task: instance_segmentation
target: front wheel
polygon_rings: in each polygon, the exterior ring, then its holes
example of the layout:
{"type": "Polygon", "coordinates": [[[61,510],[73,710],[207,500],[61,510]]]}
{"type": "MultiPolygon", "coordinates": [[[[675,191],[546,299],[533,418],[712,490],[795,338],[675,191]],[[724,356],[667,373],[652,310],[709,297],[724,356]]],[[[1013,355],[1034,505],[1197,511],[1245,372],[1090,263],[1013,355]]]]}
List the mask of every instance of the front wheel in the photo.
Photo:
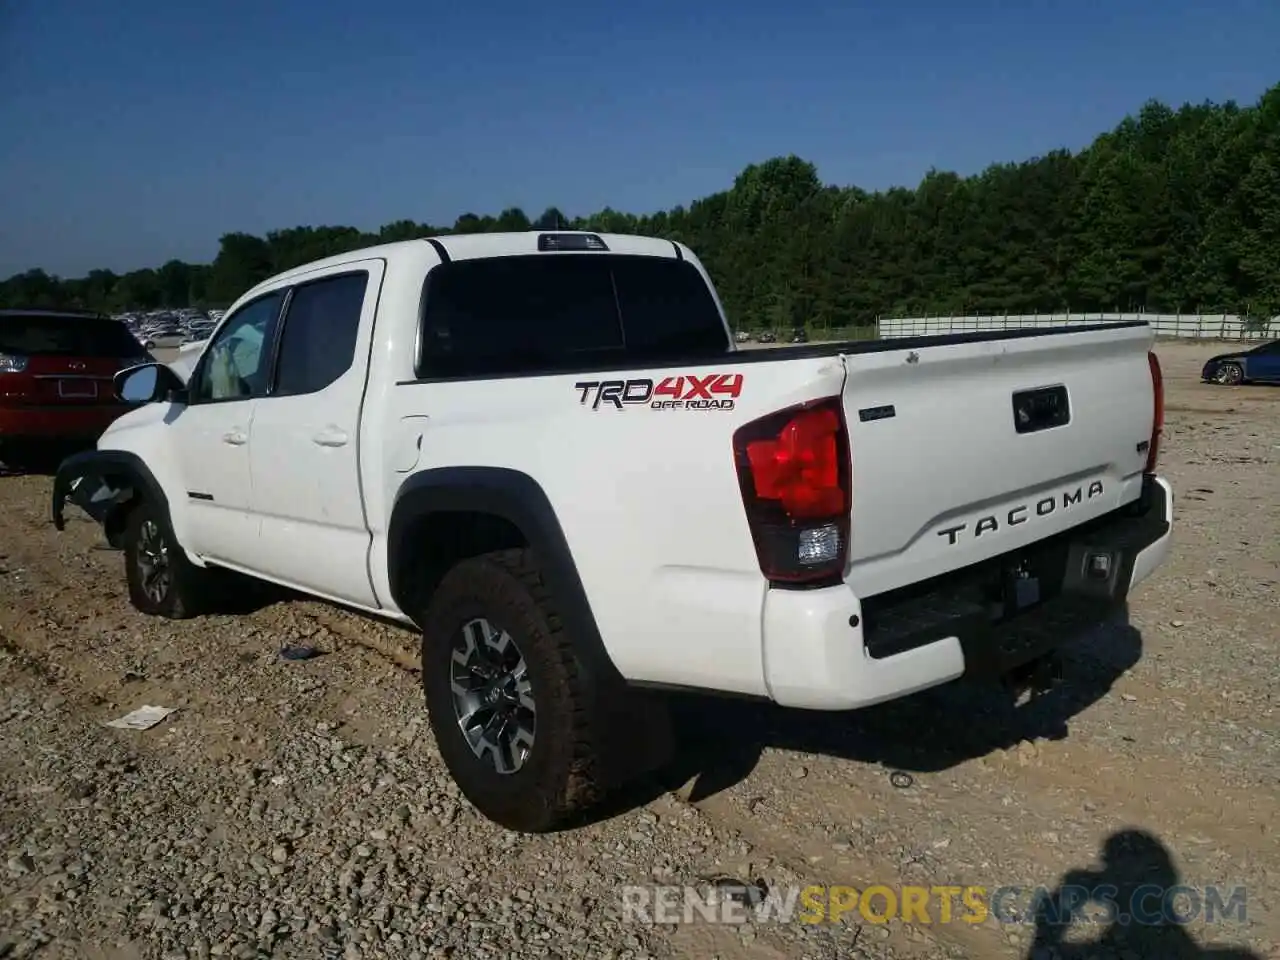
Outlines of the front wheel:
{"type": "Polygon", "coordinates": [[[423,617],[422,670],[425,697],[433,732],[448,770],[466,798],[484,816],[503,827],[520,832],[543,832],[557,827],[595,802],[599,792],[595,771],[598,719],[572,648],[537,567],[528,550],[504,550],[465,560],[444,576],[423,617]]]}
{"type": "Polygon", "coordinates": [[[1238,364],[1232,363],[1224,363],[1219,366],[1215,373],[1213,378],[1214,382],[1223,385],[1239,385],[1243,380],[1243,370],[1238,364]]]}
{"type": "Polygon", "coordinates": [[[142,613],[174,619],[185,619],[200,612],[209,595],[212,573],[191,563],[173,533],[165,512],[151,502],[143,501],[132,509],[126,523],[123,544],[129,598],[132,605],[142,613]]]}

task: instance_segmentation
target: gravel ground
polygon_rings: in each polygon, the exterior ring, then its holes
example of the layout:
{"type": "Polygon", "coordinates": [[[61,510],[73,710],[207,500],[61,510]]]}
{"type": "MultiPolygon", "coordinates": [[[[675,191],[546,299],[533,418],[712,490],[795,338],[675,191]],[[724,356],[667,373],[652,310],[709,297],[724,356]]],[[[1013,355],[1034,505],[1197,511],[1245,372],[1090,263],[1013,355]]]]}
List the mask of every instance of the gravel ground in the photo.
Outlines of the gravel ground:
{"type": "MultiPolygon", "coordinates": [[[[1257,957],[1279,956],[1280,760],[1274,651],[1280,631],[1280,388],[1215,388],[1195,382],[1199,363],[1213,345],[1163,344],[1170,416],[1163,463],[1178,492],[1176,557],[1134,596],[1128,618],[1074,641],[1060,688],[1016,707],[994,690],[957,685],[854,715],[797,714],[738,704],[680,701],[685,753],[670,776],[621,798],[596,823],[550,837],[519,837],[478,818],[448,780],[426,725],[409,632],[302,599],[263,597],[245,612],[175,624],[139,616],[126,604],[119,554],[97,548],[98,528],[77,514],[61,536],[47,523],[48,477],[8,475],[0,482],[0,896],[0,957],[391,957],[792,958],[1021,957],[1036,954],[1031,923],[871,924],[851,913],[839,925],[646,925],[622,919],[621,884],[698,883],[719,875],[786,884],[965,884],[1054,888],[1070,870],[1105,880],[1247,887],[1247,920],[1158,931],[1134,927],[1104,947],[1043,949],[1038,956],[1183,957],[1191,941],[1245,946],[1257,957]],[[103,722],[147,703],[178,710],[146,732],[105,729],[103,722]],[[326,655],[298,663],[276,657],[282,642],[314,643],[326,655]]],[[[1097,937],[1096,925],[1067,939],[1097,937]]]]}

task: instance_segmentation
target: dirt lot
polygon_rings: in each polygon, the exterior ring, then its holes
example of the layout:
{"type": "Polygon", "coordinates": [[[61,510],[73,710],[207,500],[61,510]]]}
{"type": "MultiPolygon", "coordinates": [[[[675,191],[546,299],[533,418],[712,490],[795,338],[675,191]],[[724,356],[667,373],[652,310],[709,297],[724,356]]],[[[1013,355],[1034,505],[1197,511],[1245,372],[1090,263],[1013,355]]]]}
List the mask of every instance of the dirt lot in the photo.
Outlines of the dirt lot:
{"type": "Polygon", "coordinates": [[[1161,346],[1170,397],[1163,469],[1178,489],[1176,557],[1134,596],[1129,618],[1074,641],[1063,686],[1020,708],[990,690],[958,685],[855,715],[794,715],[746,705],[682,703],[686,734],[682,771],[699,775],[685,789],[640,788],[600,822],[555,837],[520,838],[477,818],[449,783],[425,726],[410,634],[318,603],[282,598],[247,613],[172,624],[138,616],[125,602],[120,555],[97,548],[98,529],[78,515],[61,536],[47,523],[49,478],[8,475],[0,486],[0,957],[682,957],[730,960],[869,957],[1194,956],[1194,942],[1241,945],[1260,957],[1280,956],[1280,752],[1276,654],[1280,626],[1280,389],[1201,386],[1195,375],[1212,344],[1161,346]],[[1031,922],[937,923],[869,923],[855,909],[838,924],[646,925],[621,919],[619,884],[692,883],[722,875],[763,879],[773,890],[792,884],[1021,886],[1020,909],[1034,887],[1052,888],[1068,883],[1163,884],[1246,888],[1247,918],[1183,926],[1072,929],[1066,940],[1106,938],[1106,948],[1037,947],[1031,922]],[[179,708],[148,732],[122,732],[100,724],[146,703],[179,708]],[[328,653],[303,663],[277,659],[282,642],[315,643],[328,653]]]}

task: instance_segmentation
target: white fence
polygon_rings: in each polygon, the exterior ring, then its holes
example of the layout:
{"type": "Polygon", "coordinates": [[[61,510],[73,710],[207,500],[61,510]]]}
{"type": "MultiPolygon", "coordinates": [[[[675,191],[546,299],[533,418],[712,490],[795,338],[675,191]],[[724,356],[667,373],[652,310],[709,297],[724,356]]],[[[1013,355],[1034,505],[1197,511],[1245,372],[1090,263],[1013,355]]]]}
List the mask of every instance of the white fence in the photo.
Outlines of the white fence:
{"type": "Polygon", "coordinates": [[[1052,314],[891,318],[878,321],[878,337],[891,338],[1021,328],[1092,324],[1125,321],[1144,321],[1152,326],[1157,336],[1175,338],[1227,340],[1265,340],[1280,339],[1280,317],[1273,318],[1267,327],[1245,326],[1245,320],[1236,315],[1169,314],[1136,313],[1060,313],[1052,314]]]}

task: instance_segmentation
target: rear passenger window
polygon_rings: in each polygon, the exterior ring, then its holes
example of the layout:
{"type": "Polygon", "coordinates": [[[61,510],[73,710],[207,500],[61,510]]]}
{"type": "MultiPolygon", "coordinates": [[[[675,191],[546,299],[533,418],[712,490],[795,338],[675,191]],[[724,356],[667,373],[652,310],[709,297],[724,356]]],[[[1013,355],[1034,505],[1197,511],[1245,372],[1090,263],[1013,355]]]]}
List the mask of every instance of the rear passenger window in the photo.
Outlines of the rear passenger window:
{"type": "Polygon", "coordinates": [[[726,331],[707,285],[693,265],[672,258],[590,254],[546,254],[456,261],[436,267],[427,275],[418,374],[427,377],[494,375],[581,370],[610,364],[655,362],[675,358],[686,361],[692,354],[721,356],[728,350],[726,331]]]}
{"type": "Polygon", "coordinates": [[[707,285],[697,271],[689,263],[673,263],[665,259],[636,257],[618,260],[613,266],[619,308],[624,319],[627,351],[638,358],[651,357],[657,358],[674,353],[725,353],[726,335],[718,310],[707,285]]]}
{"type": "Polygon", "coordinates": [[[308,394],[323,390],[344,374],[353,364],[358,331],[369,275],[364,271],[316,280],[294,288],[283,323],[274,395],[283,396],[308,394]]]}
{"type": "Polygon", "coordinates": [[[571,256],[493,258],[454,262],[432,270],[427,282],[423,351],[431,368],[441,375],[502,373],[551,365],[557,358],[622,350],[623,339],[609,270],[602,263],[571,256]]]}

